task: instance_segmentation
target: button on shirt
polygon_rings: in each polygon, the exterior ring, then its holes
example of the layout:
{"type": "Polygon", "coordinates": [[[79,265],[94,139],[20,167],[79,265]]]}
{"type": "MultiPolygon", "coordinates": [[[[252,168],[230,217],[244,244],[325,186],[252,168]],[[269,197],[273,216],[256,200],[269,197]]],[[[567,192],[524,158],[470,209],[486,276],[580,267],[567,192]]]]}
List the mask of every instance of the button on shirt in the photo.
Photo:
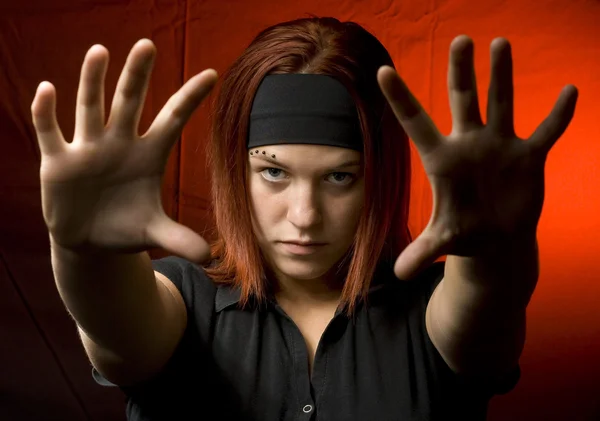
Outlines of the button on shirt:
{"type": "MultiPolygon", "coordinates": [[[[488,402],[492,395],[506,393],[514,388],[520,377],[519,366],[501,382],[469,378],[455,374],[446,364],[428,336],[425,325],[425,311],[431,294],[443,276],[443,263],[435,263],[410,283],[398,280],[391,271],[379,270],[374,279],[366,302],[361,302],[352,318],[339,309],[324,331],[316,352],[311,376],[309,372],[307,349],[301,331],[274,300],[261,307],[239,308],[239,291],[225,285],[215,285],[200,266],[179,257],[172,256],[152,261],[154,269],[168,277],[181,292],[188,311],[188,325],[179,346],[164,369],[152,379],[134,386],[121,387],[128,398],[126,411],[129,421],[188,420],[309,421],[359,421],[485,420],[488,402]]],[[[97,383],[111,386],[97,371],[92,370],[97,383]]]]}

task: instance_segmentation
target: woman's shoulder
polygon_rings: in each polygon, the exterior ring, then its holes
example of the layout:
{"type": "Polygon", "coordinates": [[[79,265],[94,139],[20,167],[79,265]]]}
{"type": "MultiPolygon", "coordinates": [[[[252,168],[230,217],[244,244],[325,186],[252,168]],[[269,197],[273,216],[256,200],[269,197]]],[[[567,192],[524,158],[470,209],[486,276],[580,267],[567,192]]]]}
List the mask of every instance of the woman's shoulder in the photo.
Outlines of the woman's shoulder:
{"type": "Polygon", "coordinates": [[[200,300],[205,301],[209,298],[213,300],[217,290],[217,286],[210,276],[206,272],[203,265],[188,260],[179,256],[172,255],[152,260],[152,266],[153,270],[162,274],[177,287],[188,306],[194,301],[200,300]]]}
{"type": "Polygon", "coordinates": [[[393,307],[397,310],[403,309],[407,311],[413,310],[418,313],[427,306],[429,300],[435,289],[443,279],[445,263],[444,261],[435,262],[423,269],[415,276],[409,279],[400,279],[396,277],[393,270],[393,266],[377,272],[369,289],[369,300],[373,303],[380,303],[385,306],[393,307]]]}
{"type": "Polygon", "coordinates": [[[393,265],[380,265],[377,270],[374,276],[374,281],[371,285],[376,285],[383,284],[392,285],[403,288],[408,288],[414,290],[420,290],[424,289],[435,288],[443,278],[445,263],[444,261],[436,261],[423,269],[410,279],[398,279],[394,273],[393,269],[393,265]]]}

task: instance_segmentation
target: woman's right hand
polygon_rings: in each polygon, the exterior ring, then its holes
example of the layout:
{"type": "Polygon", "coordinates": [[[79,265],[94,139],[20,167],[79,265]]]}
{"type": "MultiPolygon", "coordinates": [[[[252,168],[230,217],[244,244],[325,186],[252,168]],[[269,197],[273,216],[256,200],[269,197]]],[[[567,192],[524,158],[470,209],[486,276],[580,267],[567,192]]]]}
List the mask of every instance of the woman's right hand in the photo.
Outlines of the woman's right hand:
{"type": "Polygon", "coordinates": [[[217,75],[213,69],[208,69],[193,77],[176,93],[170,98],[144,135],[138,136],[138,126],[157,49],[150,40],[144,39],[136,43],[130,53],[119,79],[108,120],[105,125],[104,84],[108,61],[108,51],[101,45],[92,46],[84,58],[78,90],[74,139],[69,144],[65,141],[56,119],[56,92],[52,84],[44,81],[39,85],[31,107],[32,116],[41,152],[40,177],[43,215],[53,243],[75,252],[108,252],[131,253],[143,251],[153,247],[159,247],[192,261],[200,262],[209,258],[210,253],[208,243],[192,230],[170,219],[163,210],[161,199],[161,183],[170,151],[191,115],[216,83],[217,75]]]}

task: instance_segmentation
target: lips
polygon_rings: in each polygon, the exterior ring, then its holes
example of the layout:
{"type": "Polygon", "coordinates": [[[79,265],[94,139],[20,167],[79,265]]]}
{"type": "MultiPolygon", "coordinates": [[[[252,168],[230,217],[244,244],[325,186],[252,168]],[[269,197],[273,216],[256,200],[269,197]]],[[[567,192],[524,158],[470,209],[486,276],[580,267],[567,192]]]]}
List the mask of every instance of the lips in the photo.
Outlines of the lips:
{"type": "Polygon", "coordinates": [[[327,243],[321,242],[305,242],[287,241],[282,241],[282,243],[289,244],[293,244],[301,246],[313,246],[324,245],[327,243]]]}
{"type": "Polygon", "coordinates": [[[280,242],[281,248],[287,256],[308,256],[319,252],[323,247],[327,243],[306,242],[302,243],[290,242],[280,242]]]}

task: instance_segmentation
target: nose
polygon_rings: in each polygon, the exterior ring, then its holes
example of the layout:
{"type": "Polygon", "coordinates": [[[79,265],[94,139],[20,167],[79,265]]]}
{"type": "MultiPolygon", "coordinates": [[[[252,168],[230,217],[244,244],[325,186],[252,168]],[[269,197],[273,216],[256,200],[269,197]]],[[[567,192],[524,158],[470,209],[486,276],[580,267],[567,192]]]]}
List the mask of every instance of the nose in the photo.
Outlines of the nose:
{"type": "Polygon", "coordinates": [[[301,187],[299,188],[290,190],[290,194],[288,198],[288,209],[287,218],[293,225],[299,229],[306,229],[318,224],[321,223],[322,219],[318,195],[314,188],[306,187],[301,187]]]}

